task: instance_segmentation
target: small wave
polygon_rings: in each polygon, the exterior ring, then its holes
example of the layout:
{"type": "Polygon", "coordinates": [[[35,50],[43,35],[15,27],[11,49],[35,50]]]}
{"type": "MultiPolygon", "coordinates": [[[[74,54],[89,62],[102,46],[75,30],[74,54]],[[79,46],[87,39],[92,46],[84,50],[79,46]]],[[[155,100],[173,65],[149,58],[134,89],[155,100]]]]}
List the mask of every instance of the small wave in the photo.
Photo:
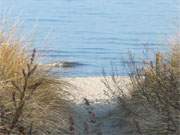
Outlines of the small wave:
{"type": "Polygon", "coordinates": [[[48,64],[43,64],[43,66],[53,68],[75,68],[75,67],[84,65],[84,64],[77,62],[63,61],[59,61],[61,62],[57,62],[48,64]]]}

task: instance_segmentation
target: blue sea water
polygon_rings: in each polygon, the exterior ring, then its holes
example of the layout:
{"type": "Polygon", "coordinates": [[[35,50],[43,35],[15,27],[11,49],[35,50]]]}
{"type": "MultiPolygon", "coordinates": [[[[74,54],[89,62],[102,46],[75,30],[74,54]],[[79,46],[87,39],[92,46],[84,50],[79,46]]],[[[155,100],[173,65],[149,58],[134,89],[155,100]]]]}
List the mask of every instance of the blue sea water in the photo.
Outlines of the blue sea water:
{"type": "Polygon", "coordinates": [[[58,68],[53,71],[60,75],[62,73],[66,76],[97,76],[102,75],[103,68],[108,73],[110,73],[113,65],[117,67],[120,75],[127,75],[127,70],[123,65],[128,62],[128,52],[131,51],[135,56],[135,62],[141,62],[140,56],[149,57],[151,56],[147,56],[147,50],[153,50],[154,53],[158,49],[164,49],[167,42],[167,39],[179,31],[180,17],[180,0],[0,0],[0,16],[7,15],[7,11],[10,11],[9,17],[15,20],[18,18],[24,22],[23,27],[26,32],[35,31],[33,38],[33,47],[37,48],[40,54],[42,63],[54,63],[62,60],[67,61],[71,61],[81,63],[80,65],[74,68],[64,69],[58,68]]]}

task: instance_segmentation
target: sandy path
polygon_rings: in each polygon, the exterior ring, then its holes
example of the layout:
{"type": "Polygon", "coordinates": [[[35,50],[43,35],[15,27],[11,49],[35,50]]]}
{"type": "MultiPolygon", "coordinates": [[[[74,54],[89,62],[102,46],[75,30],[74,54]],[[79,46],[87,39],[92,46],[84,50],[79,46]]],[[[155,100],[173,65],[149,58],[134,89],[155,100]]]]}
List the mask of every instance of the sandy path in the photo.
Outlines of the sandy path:
{"type": "MultiPolygon", "coordinates": [[[[72,84],[74,87],[70,89],[70,92],[75,98],[74,102],[78,104],[75,107],[75,109],[77,113],[77,116],[75,112],[75,116],[77,117],[81,116],[82,121],[78,119],[75,119],[76,123],[80,123],[79,127],[83,127],[84,126],[83,124],[89,116],[87,114],[86,106],[83,105],[84,101],[83,99],[85,98],[89,100],[94,113],[96,114],[98,120],[96,124],[97,125],[92,126],[91,124],[90,129],[94,130],[98,130],[96,131],[103,133],[103,135],[119,135],[120,131],[121,133],[120,129],[115,126],[116,127],[112,126],[119,121],[115,121],[108,116],[111,116],[112,112],[114,112],[114,109],[116,105],[111,102],[110,104],[107,102],[106,101],[110,98],[104,94],[104,90],[108,90],[102,82],[105,79],[102,77],[77,77],[75,78],[65,78],[65,80],[72,84]],[[104,119],[105,117],[105,121],[104,119]]],[[[119,83],[120,86],[123,87],[129,82],[129,78],[127,77],[118,77],[119,83]]],[[[107,78],[112,86],[113,87],[114,87],[112,81],[110,77],[107,77],[107,78]]],[[[91,131],[91,135],[95,135],[97,134],[93,134],[91,131]]]]}

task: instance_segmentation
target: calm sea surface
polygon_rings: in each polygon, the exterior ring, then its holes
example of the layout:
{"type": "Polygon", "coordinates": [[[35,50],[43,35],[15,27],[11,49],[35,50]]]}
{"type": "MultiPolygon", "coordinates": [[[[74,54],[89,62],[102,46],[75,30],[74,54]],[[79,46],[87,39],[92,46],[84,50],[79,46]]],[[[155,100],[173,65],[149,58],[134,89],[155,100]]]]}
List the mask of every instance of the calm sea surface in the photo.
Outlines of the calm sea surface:
{"type": "Polygon", "coordinates": [[[9,17],[15,20],[19,18],[24,21],[23,26],[26,32],[30,32],[35,31],[33,38],[33,47],[38,48],[41,58],[41,63],[54,63],[63,60],[77,62],[81,64],[74,68],[63,70],[59,68],[54,71],[58,73],[62,72],[67,76],[97,76],[102,75],[102,69],[104,68],[107,72],[111,72],[111,64],[116,65],[121,75],[126,75],[126,69],[123,64],[128,63],[128,50],[135,54],[135,62],[141,62],[140,55],[148,58],[147,51],[150,50],[155,52],[158,49],[164,49],[167,39],[179,31],[180,17],[180,0],[0,0],[0,16],[7,15],[9,11],[9,17]]]}

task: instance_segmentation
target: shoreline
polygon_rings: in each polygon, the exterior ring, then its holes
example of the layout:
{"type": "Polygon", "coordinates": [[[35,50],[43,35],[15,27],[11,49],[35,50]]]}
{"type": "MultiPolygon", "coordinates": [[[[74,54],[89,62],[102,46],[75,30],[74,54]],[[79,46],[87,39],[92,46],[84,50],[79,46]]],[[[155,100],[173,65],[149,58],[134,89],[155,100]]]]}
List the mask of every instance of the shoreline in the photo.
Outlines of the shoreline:
{"type": "MultiPolygon", "coordinates": [[[[103,81],[104,77],[97,76],[99,77],[70,77],[62,78],[69,83],[74,87],[69,89],[71,90],[69,90],[71,93],[75,98],[75,102],[77,103],[81,103],[83,100],[83,98],[85,98],[93,102],[95,102],[103,100],[107,100],[110,98],[106,95],[105,94],[105,90],[107,90],[106,86],[103,83],[103,81]]],[[[130,80],[129,77],[119,76],[118,79],[120,82],[120,86],[125,89],[126,85],[127,84],[128,84],[130,80]]],[[[114,88],[113,83],[110,76],[105,77],[107,78],[110,84],[114,88]]]]}
{"type": "MultiPolygon", "coordinates": [[[[101,75],[94,75],[90,76],[62,76],[63,79],[69,79],[82,78],[102,78],[106,77],[109,78],[113,76],[109,75],[105,76],[101,75]]],[[[116,77],[124,79],[123,78],[125,79],[130,77],[127,75],[120,75],[116,77]]]]}

